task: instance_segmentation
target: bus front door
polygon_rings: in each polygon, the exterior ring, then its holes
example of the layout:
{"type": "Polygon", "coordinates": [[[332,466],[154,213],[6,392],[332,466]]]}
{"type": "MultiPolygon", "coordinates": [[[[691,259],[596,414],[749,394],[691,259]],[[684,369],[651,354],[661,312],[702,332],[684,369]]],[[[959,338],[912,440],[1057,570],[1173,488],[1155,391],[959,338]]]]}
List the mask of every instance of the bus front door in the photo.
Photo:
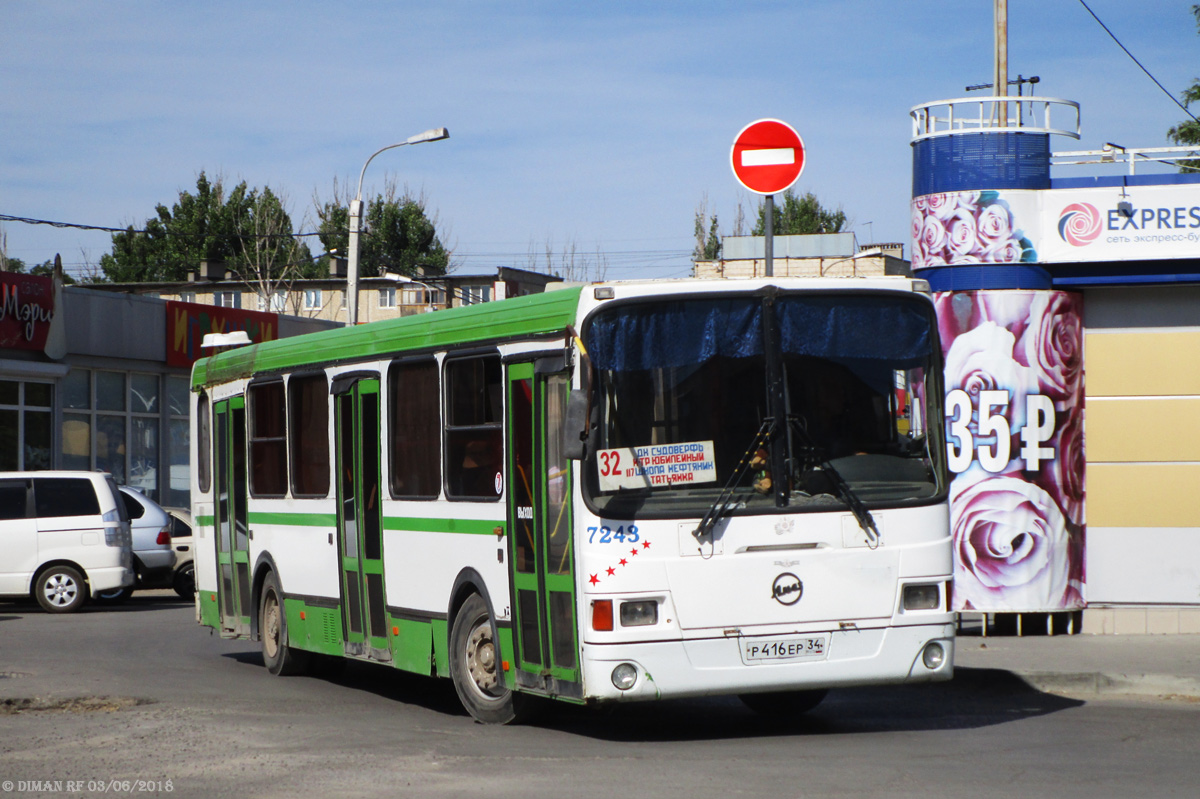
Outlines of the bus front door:
{"type": "Polygon", "coordinates": [[[373,375],[357,379],[334,381],[335,406],[338,519],[342,621],[346,654],[386,661],[391,659],[387,633],[387,618],[383,570],[380,447],[380,379],[373,375]]]}
{"type": "Polygon", "coordinates": [[[239,396],[215,403],[216,433],[216,487],[218,498],[216,509],[218,588],[222,636],[248,635],[250,631],[251,604],[250,571],[248,549],[249,535],[247,502],[248,498],[246,462],[246,426],[245,397],[239,396]]]}
{"type": "Polygon", "coordinates": [[[508,373],[509,443],[508,507],[509,551],[517,685],[549,696],[582,697],[575,602],[575,574],[572,528],[570,463],[562,453],[562,428],[569,389],[569,377],[560,358],[549,358],[533,363],[510,364],[508,373]]]}

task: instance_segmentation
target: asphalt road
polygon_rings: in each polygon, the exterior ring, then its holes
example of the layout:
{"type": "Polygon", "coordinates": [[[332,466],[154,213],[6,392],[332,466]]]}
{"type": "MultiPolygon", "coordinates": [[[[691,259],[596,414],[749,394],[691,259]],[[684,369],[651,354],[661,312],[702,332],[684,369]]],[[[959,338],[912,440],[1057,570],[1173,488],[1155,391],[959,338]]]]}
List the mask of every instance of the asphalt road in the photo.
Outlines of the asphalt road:
{"type": "Polygon", "coordinates": [[[836,691],[813,712],[788,724],[766,722],[730,698],[625,706],[605,713],[554,705],[531,724],[503,728],[476,724],[460,709],[450,683],[356,663],[335,679],[271,677],[263,667],[256,643],[222,641],[194,623],[194,609],[163,591],[137,595],[125,607],[51,616],[30,605],[0,604],[0,796],[93,796],[105,793],[191,797],[238,796],[557,797],[611,799],[622,797],[821,797],[825,796],[1136,797],[1196,796],[1196,754],[1200,749],[1200,703],[1183,701],[1077,700],[1036,692],[1003,672],[961,668],[954,684],[908,687],[836,691]]]}

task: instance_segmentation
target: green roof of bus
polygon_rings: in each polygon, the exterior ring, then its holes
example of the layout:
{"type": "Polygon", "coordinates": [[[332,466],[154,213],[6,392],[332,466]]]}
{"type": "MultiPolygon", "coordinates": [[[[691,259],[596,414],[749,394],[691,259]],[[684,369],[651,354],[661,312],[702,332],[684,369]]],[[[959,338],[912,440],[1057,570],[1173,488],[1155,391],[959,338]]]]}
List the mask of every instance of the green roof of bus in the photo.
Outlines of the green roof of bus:
{"type": "Polygon", "coordinates": [[[480,342],[554,334],[575,323],[581,285],[540,294],[484,303],[291,337],[245,346],[199,360],[194,368],[192,382],[194,389],[250,377],[256,374],[287,371],[310,365],[366,360],[405,351],[431,349],[480,342]]]}

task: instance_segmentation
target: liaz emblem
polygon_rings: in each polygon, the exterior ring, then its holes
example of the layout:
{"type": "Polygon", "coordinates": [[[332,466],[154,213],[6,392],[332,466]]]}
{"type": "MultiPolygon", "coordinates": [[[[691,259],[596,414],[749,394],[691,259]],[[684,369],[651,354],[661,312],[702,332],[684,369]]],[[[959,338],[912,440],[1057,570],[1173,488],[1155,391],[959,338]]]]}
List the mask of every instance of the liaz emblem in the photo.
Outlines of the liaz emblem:
{"type": "Polygon", "coordinates": [[[799,601],[803,592],[803,585],[800,579],[794,574],[786,572],[775,577],[772,588],[772,598],[784,605],[793,605],[799,601]]]}

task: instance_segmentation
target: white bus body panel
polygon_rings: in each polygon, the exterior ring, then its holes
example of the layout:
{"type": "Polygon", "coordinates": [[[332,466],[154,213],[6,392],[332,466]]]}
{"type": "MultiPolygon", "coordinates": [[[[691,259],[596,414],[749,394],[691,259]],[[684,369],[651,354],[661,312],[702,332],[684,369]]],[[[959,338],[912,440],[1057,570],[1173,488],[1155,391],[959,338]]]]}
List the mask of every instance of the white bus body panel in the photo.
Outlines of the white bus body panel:
{"type": "Polygon", "coordinates": [[[876,548],[868,547],[855,518],[847,512],[744,516],[725,519],[717,527],[714,543],[698,544],[692,533],[699,520],[651,520],[636,522],[637,542],[599,544],[599,529],[628,530],[631,522],[590,518],[577,495],[577,518],[589,520],[579,530],[580,623],[583,643],[584,694],[587,698],[628,700],[948,679],[952,676],[954,615],[947,610],[952,569],[946,504],[873,511],[882,539],[876,548]],[[823,636],[829,649],[823,658],[747,665],[742,659],[741,639],[752,636],[823,636]],[[652,599],[659,603],[658,624],[622,628],[618,611],[621,601],[652,599]],[[934,610],[903,611],[901,593],[906,583],[937,584],[941,605],[934,610]],[[591,604],[598,598],[613,601],[614,631],[597,631],[591,628],[591,604]],[[617,691],[610,674],[618,663],[638,665],[639,681],[630,691],[617,691]],[[945,663],[932,671],[919,663],[924,645],[936,639],[945,649],[945,663]],[[785,574],[799,578],[799,599],[774,594],[775,580],[785,574]]]}

